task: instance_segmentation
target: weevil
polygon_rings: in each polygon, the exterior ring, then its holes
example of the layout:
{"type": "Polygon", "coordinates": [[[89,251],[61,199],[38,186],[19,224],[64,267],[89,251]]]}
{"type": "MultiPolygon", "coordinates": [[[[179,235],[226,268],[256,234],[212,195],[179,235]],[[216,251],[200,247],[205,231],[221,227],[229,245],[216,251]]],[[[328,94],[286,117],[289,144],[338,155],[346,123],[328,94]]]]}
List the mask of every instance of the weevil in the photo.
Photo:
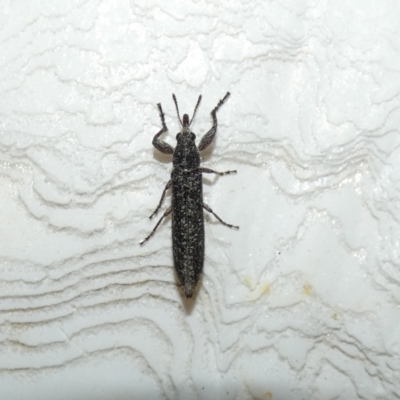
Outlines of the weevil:
{"type": "Polygon", "coordinates": [[[202,98],[200,94],[191,119],[185,114],[180,118],[179,108],[175,95],[172,95],[179,121],[182,129],[176,136],[177,143],[175,149],[167,143],[158,138],[168,130],[165,121],[165,116],[161,104],[157,104],[162,125],[162,129],[154,136],[152,143],[155,148],[164,154],[173,154],[173,167],[171,178],[163,190],[159,203],[150,218],[157,214],[164,200],[167,190],[172,188],[172,205],[164,213],[151,232],[140,244],[143,245],[154,233],[164,219],[172,212],[172,233],[174,266],[186,298],[192,297],[203,270],[204,260],[204,222],[203,209],[211,213],[223,224],[229,227],[238,229],[239,227],[224,222],[208,205],[203,202],[202,173],[212,173],[222,176],[236,173],[236,170],[220,172],[207,168],[200,167],[200,156],[199,152],[204,150],[211,144],[215,137],[217,128],[217,119],[216,114],[221,105],[226,101],[230,94],[229,91],[211,112],[213,123],[212,128],[203,136],[197,148],[195,141],[196,136],[190,128],[202,98]]]}

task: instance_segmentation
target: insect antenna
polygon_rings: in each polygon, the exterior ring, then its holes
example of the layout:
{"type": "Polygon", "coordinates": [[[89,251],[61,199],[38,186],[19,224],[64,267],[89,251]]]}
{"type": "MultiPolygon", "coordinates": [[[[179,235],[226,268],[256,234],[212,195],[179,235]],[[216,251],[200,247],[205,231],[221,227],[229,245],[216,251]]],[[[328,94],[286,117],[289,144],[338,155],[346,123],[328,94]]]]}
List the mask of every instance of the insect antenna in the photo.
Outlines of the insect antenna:
{"type": "Polygon", "coordinates": [[[199,95],[199,97],[196,105],[191,119],[189,123],[189,127],[190,126],[195,116],[197,110],[201,101],[202,97],[202,95],[199,95]]]}
{"type": "Polygon", "coordinates": [[[175,94],[172,95],[173,99],[173,100],[175,104],[178,117],[179,121],[181,125],[182,127],[183,125],[179,112],[179,108],[177,102],[177,100],[175,94]]]}

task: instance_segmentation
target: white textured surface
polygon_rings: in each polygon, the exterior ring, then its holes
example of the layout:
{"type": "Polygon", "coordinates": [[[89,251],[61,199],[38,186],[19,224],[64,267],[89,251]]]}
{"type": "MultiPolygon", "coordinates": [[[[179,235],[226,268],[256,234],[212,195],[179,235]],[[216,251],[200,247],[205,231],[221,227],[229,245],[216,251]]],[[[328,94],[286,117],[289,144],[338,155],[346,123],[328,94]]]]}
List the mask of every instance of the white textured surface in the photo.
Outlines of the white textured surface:
{"type": "Polygon", "coordinates": [[[2,1],[0,5],[0,285],[0,399],[252,399],[303,400],[400,399],[400,4],[397,0],[343,1],[133,1],[2,1]],[[199,138],[211,125],[210,111],[228,89],[233,94],[220,111],[217,143],[203,164],[221,171],[236,168],[237,176],[205,177],[205,199],[224,220],[240,225],[240,231],[231,231],[206,215],[206,257],[204,277],[195,303],[185,303],[176,286],[172,264],[169,220],[142,249],[138,244],[155,225],[146,218],[156,206],[171,169],[170,161],[152,149],[151,140],[160,127],[156,103],[162,102],[170,131],[166,140],[173,145],[179,127],[170,94],[175,91],[182,111],[191,113],[199,93],[204,97],[193,127],[199,138]]]}

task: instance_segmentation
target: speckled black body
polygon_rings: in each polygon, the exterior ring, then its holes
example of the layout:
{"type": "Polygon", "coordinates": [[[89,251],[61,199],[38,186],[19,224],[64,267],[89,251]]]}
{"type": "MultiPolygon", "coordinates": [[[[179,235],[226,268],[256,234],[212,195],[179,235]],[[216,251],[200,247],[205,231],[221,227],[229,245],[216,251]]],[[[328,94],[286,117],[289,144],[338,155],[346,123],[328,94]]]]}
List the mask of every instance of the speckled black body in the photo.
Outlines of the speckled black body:
{"type": "Polygon", "coordinates": [[[187,297],[191,296],[202,273],[204,261],[204,228],[203,205],[202,182],[202,174],[200,170],[200,155],[194,141],[193,135],[180,133],[177,137],[177,145],[174,152],[173,159],[173,169],[171,177],[172,185],[172,231],[174,264],[176,272],[187,297]]]}
{"type": "Polygon", "coordinates": [[[200,95],[190,122],[187,113],[183,117],[183,121],[181,121],[175,94],[173,96],[178,116],[182,126],[182,131],[176,135],[177,143],[175,150],[165,142],[159,140],[159,136],[167,131],[164,114],[160,103],[158,106],[163,128],[153,137],[153,145],[162,152],[168,154],[173,154],[173,168],[170,181],[166,185],[159,203],[156,209],[150,217],[151,218],[157,213],[161,206],[167,190],[172,187],[172,206],[165,211],[153,230],[141,244],[147,241],[154,233],[164,218],[172,212],[172,229],[174,266],[186,298],[192,297],[203,270],[204,260],[204,223],[203,208],[210,212],[222,223],[232,228],[238,228],[223,221],[214,213],[210,207],[203,202],[202,183],[202,173],[214,173],[220,175],[236,173],[236,171],[219,172],[206,168],[200,168],[200,152],[209,146],[215,137],[217,126],[216,112],[229,96],[229,91],[212,111],[213,126],[204,136],[197,147],[195,143],[196,136],[189,128],[201,100],[200,95]]]}

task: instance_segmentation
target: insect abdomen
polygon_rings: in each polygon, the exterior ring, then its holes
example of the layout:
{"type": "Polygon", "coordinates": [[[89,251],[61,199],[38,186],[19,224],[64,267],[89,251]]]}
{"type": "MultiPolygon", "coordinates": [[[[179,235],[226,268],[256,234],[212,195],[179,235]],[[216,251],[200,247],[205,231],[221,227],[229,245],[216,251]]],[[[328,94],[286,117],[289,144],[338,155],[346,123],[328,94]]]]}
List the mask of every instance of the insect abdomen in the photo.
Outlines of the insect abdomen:
{"type": "Polygon", "coordinates": [[[202,175],[198,168],[191,170],[187,170],[177,167],[175,167],[172,173],[172,208],[173,210],[172,217],[173,251],[174,263],[176,272],[181,283],[186,297],[191,298],[202,273],[204,260],[204,226],[202,196],[202,175]]]}

